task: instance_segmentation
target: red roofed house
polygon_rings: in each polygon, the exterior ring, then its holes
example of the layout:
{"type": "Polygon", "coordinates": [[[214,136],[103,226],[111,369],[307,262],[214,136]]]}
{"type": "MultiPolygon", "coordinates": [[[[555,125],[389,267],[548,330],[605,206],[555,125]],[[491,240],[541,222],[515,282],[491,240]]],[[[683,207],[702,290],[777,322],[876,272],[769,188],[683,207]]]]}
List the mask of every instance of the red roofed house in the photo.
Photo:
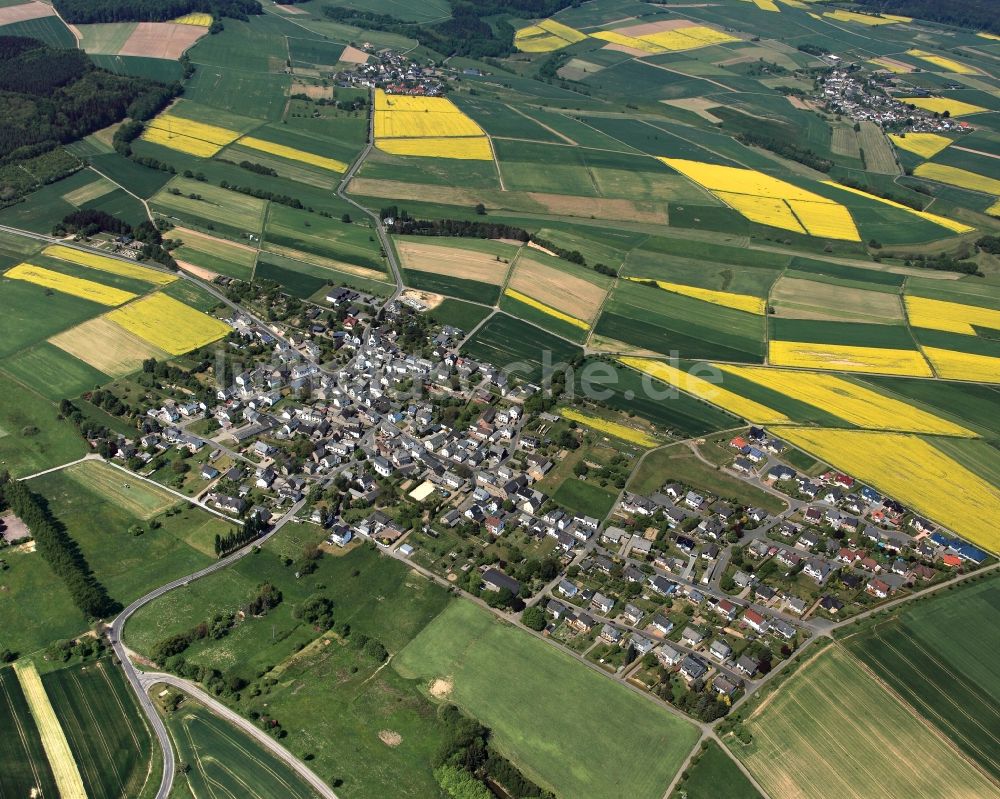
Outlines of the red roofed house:
{"type": "Polygon", "coordinates": [[[962,561],[958,556],[950,554],[946,554],[942,557],[942,561],[945,566],[952,567],[957,567],[961,565],[962,561]]]}
{"type": "Polygon", "coordinates": [[[884,599],[888,597],[891,590],[890,586],[880,579],[874,578],[867,584],[866,589],[867,592],[881,599],[884,599]]]}
{"type": "Polygon", "coordinates": [[[738,436],[733,438],[730,442],[730,446],[738,450],[741,450],[749,445],[744,438],[738,436]]]}
{"type": "Polygon", "coordinates": [[[768,626],[768,621],[764,616],[751,609],[747,609],[743,615],[742,620],[749,627],[760,633],[765,631],[768,626]]]}

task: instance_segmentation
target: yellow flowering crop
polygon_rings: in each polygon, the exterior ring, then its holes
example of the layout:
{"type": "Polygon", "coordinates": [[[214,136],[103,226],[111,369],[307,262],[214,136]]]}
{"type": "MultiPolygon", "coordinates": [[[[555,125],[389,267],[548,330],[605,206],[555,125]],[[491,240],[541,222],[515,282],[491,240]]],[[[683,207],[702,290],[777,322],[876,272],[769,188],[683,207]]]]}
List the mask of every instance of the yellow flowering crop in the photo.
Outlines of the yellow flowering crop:
{"type": "Polygon", "coordinates": [[[845,191],[850,192],[893,207],[919,217],[957,233],[965,233],[974,230],[975,228],[948,218],[925,211],[921,211],[891,200],[873,195],[858,189],[830,181],[823,181],[824,184],[845,191]]]}
{"type": "Polygon", "coordinates": [[[996,41],[1000,41],[1000,36],[991,33],[985,32],[980,32],[975,35],[983,38],[996,41]]]}
{"type": "Polygon", "coordinates": [[[989,207],[985,211],[986,214],[996,217],[1000,217],[1000,198],[989,207]]]}
{"type": "Polygon", "coordinates": [[[896,147],[916,154],[926,159],[931,158],[951,144],[952,140],[939,134],[922,132],[910,132],[904,135],[890,134],[889,138],[896,147]]]}
{"type": "Polygon", "coordinates": [[[647,43],[672,51],[680,51],[700,48],[711,45],[739,41],[739,39],[728,34],[703,26],[690,26],[643,35],[638,38],[647,43]]]}
{"type": "MultiPolygon", "coordinates": [[[[703,288],[657,280],[653,280],[657,286],[663,290],[753,314],[762,315],[766,314],[766,304],[764,300],[756,296],[717,291],[703,288]]],[[[638,277],[627,277],[628,281],[645,282],[653,279],[638,277]]]]}
{"type": "Polygon", "coordinates": [[[238,140],[237,144],[291,160],[297,161],[340,173],[345,172],[348,165],[336,159],[325,157],[283,145],[249,136],[244,136],[238,140]]]}
{"type": "Polygon", "coordinates": [[[589,324],[582,320],[560,311],[527,295],[513,289],[507,288],[504,293],[509,297],[525,304],[559,320],[584,330],[589,330],[589,324]]]}
{"type": "Polygon", "coordinates": [[[158,286],[165,286],[177,280],[176,276],[145,267],[134,263],[60,245],[47,246],[43,251],[44,255],[102,271],[126,277],[134,278],[158,286]]]}
{"type": "Polygon", "coordinates": [[[415,111],[437,113],[461,113],[457,107],[448,99],[443,97],[429,97],[423,96],[390,94],[381,89],[377,89],[375,96],[375,111],[415,111]]]}
{"type": "Polygon", "coordinates": [[[923,163],[914,170],[913,174],[923,178],[971,190],[995,195],[1000,194],[1000,180],[958,168],[935,163],[923,163]]]}
{"type": "Polygon", "coordinates": [[[586,35],[570,27],[551,19],[545,19],[536,24],[515,31],[515,46],[523,52],[549,52],[586,39],[586,35]]]}
{"type": "Polygon", "coordinates": [[[771,340],[769,344],[769,361],[772,365],[837,371],[862,372],[911,376],[931,376],[931,370],[918,351],[886,348],[771,340]]]}
{"type": "Polygon", "coordinates": [[[589,35],[595,38],[599,39],[623,46],[654,54],[667,52],[666,48],[660,46],[639,38],[616,33],[612,31],[599,31],[589,35]]]}
{"type": "Polygon", "coordinates": [[[955,60],[917,49],[906,50],[906,54],[940,67],[946,71],[959,74],[979,74],[978,71],[955,60]]]}
{"type": "Polygon", "coordinates": [[[972,437],[977,434],[959,425],[908,404],[835,375],[764,367],[750,367],[716,364],[719,369],[830,413],[861,428],[972,437]]]}
{"type": "Polygon", "coordinates": [[[970,335],[978,335],[973,325],[1000,331],[1000,311],[977,306],[907,295],[904,299],[910,325],[918,327],[970,335]]]}
{"type": "Polygon", "coordinates": [[[774,0],[750,0],[761,10],[772,12],[779,12],[780,10],[775,3],[774,0]]]}
{"type": "Polygon", "coordinates": [[[712,164],[690,160],[660,157],[660,161],[686,177],[712,191],[731,192],[731,193],[781,199],[794,199],[817,202],[832,202],[818,195],[787,182],[770,176],[756,170],[712,164]]]}
{"type": "Polygon", "coordinates": [[[902,22],[911,22],[912,18],[902,16],[885,14],[878,16],[863,14],[842,10],[838,10],[833,12],[824,13],[823,16],[837,21],[846,22],[852,22],[869,26],[877,26],[897,23],[902,22]]]}
{"type": "Polygon", "coordinates": [[[412,111],[389,111],[376,113],[375,128],[375,136],[380,139],[391,138],[444,137],[480,136],[484,133],[477,123],[462,113],[443,113],[412,111]]]}
{"type": "Polygon", "coordinates": [[[1000,383],[1000,358],[983,355],[924,346],[923,351],[925,356],[931,362],[939,376],[946,379],[992,383],[1000,383]]]}
{"type": "Polygon", "coordinates": [[[26,263],[22,263],[6,271],[5,277],[25,281],[42,287],[88,300],[106,306],[118,306],[132,299],[137,295],[130,292],[92,281],[72,276],[26,263]]]}
{"type": "Polygon", "coordinates": [[[637,445],[648,448],[657,446],[659,443],[657,439],[642,431],[598,417],[589,416],[572,409],[562,409],[559,414],[564,418],[598,431],[637,445]]]}
{"type": "Polygon", "coordinates": [[[88,799],[80,772],[66,736],[35,665],[31,660],[23,659],[15,662],[14,669],[38,732],[46,759],[51,769],[58,795],[64,799],[88,799]]]}
{"type": "Polygon", "coordinates": [[[713,194],[751,221],[770,226],[805,234],[805,230],[787,203],[783,199],[725,192],[714,191],[713,194]]]}
{"type": "Polygon", "coordinates": [[[805,428],[789,428],[782,431],[781,437],[839,469],[853,475],[922,514],[942,524],[975,543],[994,551],[1000,550],[1000,530],[995,522],[1000,515],[1000,490],[927,441],[917,436],[895,433],[805,428]]]}
{"type": "Polygon", "coordinates": [[[801,224],[811,236],[851,241],[861,241],[860,234],[847,208],[842,205],[827,201],[817,202],[798,200],[787,200],[787,202],[801,224]]]}
{"type": "Polygon", "coordinates": [[[492,151],[486,137],[456,137],[444,138],[426,137],[424,138],[405,138],[383,139],[376,142],[378,149],[389,154],[408,156],[436,157],[466,160],[492,160],[492,151]]]}
{"type": "Polygon", "coordinates": [[[201,157],[210,157],[239,137],[239,133],[225,128],[191,120],[164,113],[148,122],[142,136],[144,140],[183,152],[201,157]]]}
{"type": "MultiPolygon", "coordinates": [[[[706,45],[727,43],[740,41],[740,39],[724,32],[705,26],[696,25],[675,29],[675,30],[687,37],[696,39],[706,45]]],[[[650,40],[651,36],[645,36],[643,39],[650,40]]]]}
{"type": "Polygon", "coordinates": [[[791,420],[782,413],[727,389],[720,383],[713,382],[659,360],[624,355],[617,360],[624,365],[637,370],[696,397],[712,403],[751,422],[762,424],[786,423],[791,420]]]}
{"type": "Polygon", "coordinates": [[[138,300],[109,313],[106,318],[153,345],[173,355],[180,355],[216,340],[228,334],[231,330],[226,324],[198,311],[171,297],[158,293],[138,300]]]}
{"type": "Polygon", "coordinates": [[[175,23],[204,27],[210,27],[213,21],[212,14],[195,12],[170,20],[175,23]]]}
{"type": "Polygon", "coordinates": [[[988,111],[986,108],[958,100],[942,98],[912,97],[908,98],[900,98],[900,101],[931,112],[943,113],[947,111],[951,117],[958,117],[988,111]]]}

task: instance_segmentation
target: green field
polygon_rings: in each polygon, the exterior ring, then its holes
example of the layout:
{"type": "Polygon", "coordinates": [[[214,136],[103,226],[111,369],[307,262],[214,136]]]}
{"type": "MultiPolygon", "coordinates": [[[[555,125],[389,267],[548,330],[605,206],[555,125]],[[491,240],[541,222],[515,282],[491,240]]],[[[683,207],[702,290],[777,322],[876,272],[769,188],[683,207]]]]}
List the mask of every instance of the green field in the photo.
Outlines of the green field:
{"type": "Polygon", "coordinates": [[[600,799],[628,796],[638,799],[659,799],[697,738],[694,728],[655,704],[579,664],[550,645],[494,618],[491,614],[467,602],[454,602],[394,659],[393,666],[403,676],[421,680],[427,688],[437,679],[450,684],[449,699],[493,729],[497,746],[531,778],[561,796],[600,799]],[[587,749],[586,768],[579,768],[579,742],[599,738],[603,745],[587,749]],[[567,707],[567,697],[576,698],[567,707]],[[621,768],[627,758],[630,767],[621,768]]]}
{"type": "Polygon", "coordinates": [[[190,767],[186,773],[177,776],[175,784],[186,787],[194,797],[238,796],[250,799],[313,799],[315,792],[298,774],[244,733],[213,714],[203,706],[189,699],[166,717],[167,725],[177,751],[178,759],[190,767]]]}
{"type": "Polygon", "coordinates": [[[153,744],[146,722],[120,669],[109,658],[50,672],[43,676],[43,684],[69,743],[89,796],[93,799],[112,799],[145,795],[155,777],[152,772],[153,744]]]}
{"type": "Polygon", "coordinates": [[[454,326],[468,333],[478,324],[489,315],[490,309],[486,307],[451,298],[447,298],[428,313],[430,316],[441,324],[454,326]]]}
{"type": "Polygon", "coordinates": [[[3,733],[0,737],[0,795],[7,797],[30,797],[37,791],[47,796],[58,796],[58,791],[42,745],[39,733],[31,715],[17,676],[12,667],[0,668],[0,729],[3,733]]]}
{"type": "Polygon", "coordinates": [[[617,498],[617,494],[600,487],[595,484],[572,477],[564,481],[551,497],[555,502],[569,509],[578,513],[602,519],[609,513],[617,498]]]}
{"type": "Polygon", "coordinates": [[[46,339],[52,335],[102,313],[107,309],[99,304],[63,293],[51,291],[26,281],[0,278],[0,306],[5,310],[0,316],[0,357],[5,357],[46,339]]]}
{"type": "Polygon", "coordinates": [[[455,277],[423,271],[402,269],[402,273],[407,286],[420,290],[440,294],[459,299],[492,304],[496,302],[499,296],[499,287],[481,281],[455,277]]]}
{"type": "Polygon", "coordinates": [[[267,242],[307,253],[366,268],[384,275],[385,269],[384,259],[380,258],[380,247],[376,235],[367,222],[343,223],[340,218],[333,219],[280,205],[272,204],[267,217],[265,236],[267,242]]]}
{"type": "Polygon", "coordinates": [[[831,796],[930,796],[951,798],[996,795],[996,787],[979,771],[956,754],[956,750],[878,682],[844,649],[834,644],[804,666],[742,723],[752,737],[749,745],[727,738],[726,742],[768,793],[819,799],[831,796]]]}
{"type": "Polygon", "coordinates": [[[87,452],[87,445],[70,422],[59,419],[56,406],[28,388],[12,380],[6,380],[0,396],[0,463],[15,476],[22,477],[79,458],[87,452]]]}
{"type": "Polygon", "coordinates": [[[190,263],[217,273],[243,280],[249,280],[252,275],[257,254],[251,249],[234,246],[221,239],[192,235],[177,236],[183,239],[184,245],[172,251],[173,257],[179,261],[190,263]]]}
{"type": "Polygon", "coordinates": [[[994,577],[966,585],[907,606],[905,610],[845,638],[843,643],[897,693],[954,742],[961,750],[995,777],[1000,776],[1000,741],[994,733],[1000,723],[1000,704],[997,700],[998,681],[996,671],[989,666],[992,655],[1000,646],[1000,635],[995,621],[1000,607],[1000,583],[994,577]]]}
{"type": "Polygon", "coordinates": [[[672,796],[678,798],[683,797],[690,799],[760,799],[760,794],[719,745],[712,741],[707,741],[703,751],[687,770],[689,776],[679,784],[672,796]]]}
{"type": "Polygon", "coordinates": [[[151,199],[152,208],[182,223],[191,223],[201,228],[210,230],[217,224],[222,231],[252,232],[259,235],[262,231],[266,201],[191,179],[176,177],[151,199]],[[179,191],[177,196],[171,190],[179,191]]]}
{"type": "Polygon", "coordinates": [[[500,298],[500,309],[514,317],[525,321],[549,331],[556,335],[574,342],[583,343],[588,336],[588,329],[578,327],[521,301],[505,295],[500,298]]]}
{"type": "Polygon", "coordinates": [[[23,384],[37,391],[50,400],[57,402],[64,398],[72,398],[107,382],[110,377],[46,341],[0,361],[0,371],[4,372],[23,384]]]}
{"type": "Polygon", "coordinates": [[[580,354],[580,349],[566,342],[552,337],[542,330],[502,313],[498,313],[488,320],[463,348],[464,354],[488,362],[501,369],[511,367],[516,373],[525,375],[530,381],[542,378],[545,360],[554,367],[561,363],[568,363],[580,354]]]}

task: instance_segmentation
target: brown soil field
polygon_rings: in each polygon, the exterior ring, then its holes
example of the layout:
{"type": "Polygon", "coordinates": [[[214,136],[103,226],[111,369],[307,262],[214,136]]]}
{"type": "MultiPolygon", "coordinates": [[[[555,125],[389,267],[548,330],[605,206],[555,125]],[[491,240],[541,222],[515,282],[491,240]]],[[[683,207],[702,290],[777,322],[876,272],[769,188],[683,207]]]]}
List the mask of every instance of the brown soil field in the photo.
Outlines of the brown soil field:
{"type": "Polygon", "coordinates": [[[503,283],[508,268],[507,264],[497,262],[495,255],[464,249],[397,240],[396,247],[405,269],[428,272],[499,285],[503,283]]]}
{"type": "Polygon", "coordinates": [[[309,13],[306,10],[294,5],[278,4],[274,4],[274,8],[275,8],[285,13],[296,15],[309,13]]]}
{"type": "Polygon", "coordinates": [[[425,306],[427,310],[432,310],[440,305],[445,299],[443,295],[412,289],[406,289],[401,296],[403,299],[410,298],[417,300],[425,306]]]}
{"type": "Polygon", "coordinates": [[[722,121],[720,118],[710,113],[710,109],[718,107],[719,103],[703,98],[685,98],[687,99],[666,100],[660,101],[665,104],[692,112],[712,123],[718,123],[722,121]]]}
{"type": "Polygon", "coordinates": [[[251,252],[257,252],[257,248],[227,239],[223,239],[198,231],[179,226],[171,229],[171,238],[178,238],[186,242],[194,238],[199,238],[215,242],[221,245],[240,249],[251,252]]]}
{"type": "Polygon", "coordinates": [[[798,109],[807,110],[809,109],[809,106],[803,101],[799,98],[794,96],[789,95],[786,98],[792,106],[798,109]]]}
{"type": "Polygon", "coordinates": [[[366,63],[369,57],[367,53],[357,48],[350,46],[346,46],[340,57],[340,62],[351,63],[366,63]]]}
{"type": "Polygon", "coordinates": [[[606,289],[588,281],[530,258],[521,257],[518,261],[513,275],[509,283],[509,287],[584,321],[593,322],[606,296],[606,289]]]}
{"type": "Polygon", "coordinates": [[[0,25],[6,25],[18,22],[49,16],[55,15],[55,11],[50,5],[40,2],[30,2],[20,5],[4,7],[0,8],[0,25]]]}
{"type": "Polygon", "coordinates": [[[654,54],[649,52],[636,48],[614,43],[609,43],[601,49],[621,52],[639,58],[648,56],[654,54]]]}
{"type": "Polygon", "coordinates": [[[8,512],[0,516],[0,522],[2,522],[4,527],[3,531],[0,535],[9,545],[31,536],[31,532],[26,524],[12,512],[8,512]]]}
{"type": "Polygon", "coordinates": [[[773,286],[769,300],[778,317],[817,320],[863,322],[874,324],[893,324],[902,322],[903,316],[900,299],[896,294],[852,288],[803,279],[782,277],[773,286]]]}
{"type": "Polygon", "coordinates": [[[537,250],[546,254],[555,257],[559,256],[554,252],[530,240],[527,244],[528,247],[537,250]]]}
{"type": "Polygon", "coordinates": [[[117,55],[132,55],[176,60],[207,33],[207,29],[201,26],[170,23],[166,22],[162,23],[140,22],[117,55]]]}
{"type": "Polygon", "coordinates": [[[322,86],[311,83],[307,83],[300,81],[293,81],[289,90],[290,95],[304,94],[313,100],[327,99],[331,99],[333,95],[333,88],[328,86],[322,86]]]}
{"type": "Polygon", "coordinates": [[[218,277],[218,274],[207,269],[181,260],[177,260],[177,263],[180,268],[189,273],[204,280],[211,281],[218,277]]]}
{"type": "Polygon", "coordinates": [[[528,191],[527,196],[542,205],[552,214],[567,216],[590,217],[619,221],[630,221],[668,225],[668,218],[665,210],[642,210],[639,205],[629,200],[622,199],[576,197],[568,195],[551,194],[528,191]]]}
{"type": "Polygon", "coordinates": [[[148,358],[169,359],[169,355],[103,317],[98,317],[48,339],[50,343],[112,377],[128,374],[139,369],[143,360],[148,358]]]}
{"type": "Polygon", "coordinates": [[[475,204],[480,201],[477,195],[457,188],[368,178],[355,178],[350,182],[349,193],[378,197],[391,197],[400,200],[421,200],[459,205],[475,204]]]}

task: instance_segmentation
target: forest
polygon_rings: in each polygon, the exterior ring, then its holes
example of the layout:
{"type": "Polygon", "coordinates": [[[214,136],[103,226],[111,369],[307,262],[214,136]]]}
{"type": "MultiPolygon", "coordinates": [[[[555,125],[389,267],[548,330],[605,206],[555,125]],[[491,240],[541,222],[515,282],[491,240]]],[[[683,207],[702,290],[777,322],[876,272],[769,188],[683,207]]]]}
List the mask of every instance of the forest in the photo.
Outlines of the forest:
{"type": "Polygon", "coordinates": [[[855,0],[858,5],[874,12],[909,16],[951,25],[1000,34],[1000,17],[995,0],[949,0],[945,3],[938,0],[855,0]]]}
{"type": "Polygon", "coordinates": [[[178,84],[167,86],[145,79],[113,74],[97,68],[82,51],[52,48],[34,39],[22,37],[0,37],[0,117],[5,121],[0,127],[0,165],[40,155],[64,143],[74,141],[129,116],[138,119],[149,119],[164,107],[182,90],[178,84]]]}
{"type": "Polygon", "coordinates": [[[244,20],[249,16],[264,13],[258,0],[54,0],[54,7],[67,23],[77,24],[144,21],[159,22],[166,21],[194,12],[205,12],[217,17],[227,17],[244,20]]]}

